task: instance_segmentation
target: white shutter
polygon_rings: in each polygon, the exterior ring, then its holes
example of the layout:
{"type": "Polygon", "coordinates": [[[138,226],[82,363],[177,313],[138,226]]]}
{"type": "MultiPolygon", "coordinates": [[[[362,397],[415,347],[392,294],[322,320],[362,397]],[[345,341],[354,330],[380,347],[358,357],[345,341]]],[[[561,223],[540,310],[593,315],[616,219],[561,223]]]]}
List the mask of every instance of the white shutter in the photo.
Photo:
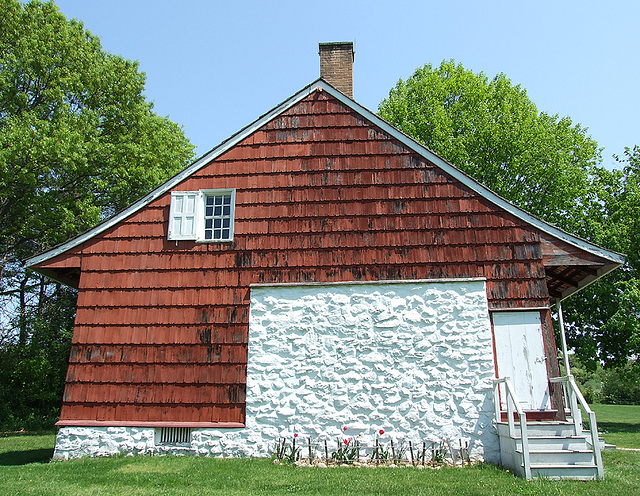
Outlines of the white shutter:
{"type": "Polygon", "coordinates": [[[179,191],[171,193],[171,200],[169,220],[168,237],[169,240],[195,240],[198,227],[199,214],[200,192],[196,191],[179,191]]]}

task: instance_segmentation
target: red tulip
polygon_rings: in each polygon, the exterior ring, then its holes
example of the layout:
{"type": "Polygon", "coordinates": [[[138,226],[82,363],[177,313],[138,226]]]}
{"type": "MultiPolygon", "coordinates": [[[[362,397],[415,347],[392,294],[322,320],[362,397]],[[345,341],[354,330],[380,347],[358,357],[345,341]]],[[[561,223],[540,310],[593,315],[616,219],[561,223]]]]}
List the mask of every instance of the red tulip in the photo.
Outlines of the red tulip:
{"type": "Polygon", "coordinates": [[[294,433],[294,437],[298,437],[298,433],[294,433]]]}
{"type": "Polygon", "coordinates": [[[348,445],[349,444],[349,440],[345,439],[343,441],[345,445],[348,445]]]}
{"type": "Polygon", "coordinates": [[[343,429],[343,431],[346,431],[347,430],[347,426],[344,426],[343,429]]]}
{"type": "Polygon", "coordinates": [[[385,431],[382,429],[380,429],[379,432],[380,435],[383,435],[385,431]]]}

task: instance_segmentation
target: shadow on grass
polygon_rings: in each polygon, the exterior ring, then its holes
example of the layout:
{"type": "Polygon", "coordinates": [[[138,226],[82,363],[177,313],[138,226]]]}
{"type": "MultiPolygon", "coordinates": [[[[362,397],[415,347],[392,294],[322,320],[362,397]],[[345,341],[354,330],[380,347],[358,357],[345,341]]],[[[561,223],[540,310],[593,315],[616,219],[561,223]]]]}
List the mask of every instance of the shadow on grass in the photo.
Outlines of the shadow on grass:
{"type": "Polygon", "coordinates": [[[599,420],[597,424],[600,431],[604,431],[610,433],[640,433],[640,423],[631,423],[609,422],[600,422],[599,420]]]}
{"type": "Polygon", "coordinates": [[[53,448],[46,448],[42,449],[37,449],[21,451],[15,451],[0,453],[0,466],[21,465],[32,463],[47,463],[51,460],[54,451],[53,448]]]}

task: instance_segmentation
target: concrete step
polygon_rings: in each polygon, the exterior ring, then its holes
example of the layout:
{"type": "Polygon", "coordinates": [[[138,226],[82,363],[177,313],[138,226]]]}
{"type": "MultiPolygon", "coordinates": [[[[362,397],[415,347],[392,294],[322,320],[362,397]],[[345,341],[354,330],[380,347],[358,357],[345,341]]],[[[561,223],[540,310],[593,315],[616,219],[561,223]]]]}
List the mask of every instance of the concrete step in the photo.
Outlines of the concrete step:
{"type": "Polygon", "coordinates": [[[532,478],[546,478],[555,480],[560,479],[591,480],[597,479],[597,467],[593,464],[578,465],[550,464],[531,464],[531,474],[532,478]]]}
{"type": "MultiPolygon", "coordinates": [[[[548,450],[530,449],[529,454],[531,464],[546,464],[562,466],[566,465],[570,466],[581,465],[592,465],[595,463],[593,450],[548,450]]],[[[521,460],[523,455],[522,450],[515,450],[521,458],[521,460]]]]}

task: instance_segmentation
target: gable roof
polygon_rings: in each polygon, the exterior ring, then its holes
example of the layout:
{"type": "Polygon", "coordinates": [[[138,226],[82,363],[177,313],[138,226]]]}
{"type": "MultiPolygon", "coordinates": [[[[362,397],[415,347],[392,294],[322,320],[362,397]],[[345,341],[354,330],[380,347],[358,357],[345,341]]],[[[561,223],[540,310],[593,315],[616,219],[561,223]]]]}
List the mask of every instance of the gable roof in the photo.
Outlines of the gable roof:
{"type": "Polygon", "coordinates": [[[446,173],[500,208],[545,233],[567,244],[601,258],[608,262],[596,273],[584,278],[578,288],[566,293],[564,297],[614,269],[624,262],[624,255],[603,248],[588,241],[573,235],[534,216],[517,207],[479,183],[474,179],[413,139],[397,129],[366,108],[349,98],[321,78],[313,82],[208,152],[182,171],[174,176],[126,209],[112,216],[91,229],[26,261],[27,267],[32,268],[78,246],[119,223],[161,196],[262,127],[316,91],[327,93],[417,154],[429,161],[446,173]]]}

